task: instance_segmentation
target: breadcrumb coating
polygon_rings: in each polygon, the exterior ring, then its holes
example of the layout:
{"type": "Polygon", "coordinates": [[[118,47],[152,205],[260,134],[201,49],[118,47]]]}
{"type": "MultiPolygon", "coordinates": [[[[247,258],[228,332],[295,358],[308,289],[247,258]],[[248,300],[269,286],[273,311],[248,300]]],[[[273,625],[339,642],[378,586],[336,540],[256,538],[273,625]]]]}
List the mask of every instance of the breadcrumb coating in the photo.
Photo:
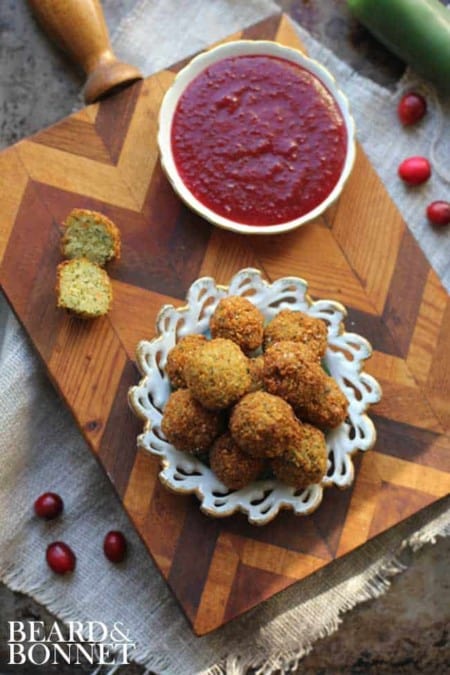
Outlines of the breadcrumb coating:
{"type": "Polygon", "coordinates": [[[302,312],[286,309],[279,312],[265,328],[264,333],[264,349],[277,342],[287,340],[302,343],[307,346],[316,359],[320,359],[324,355],[327,345],[327,327],[324,321],[308,315],[302,312]]]}
{"type": "Polygon", "coordinates": [[[220,337],[229,339],[236,343],[245,353],[249,353],[262,346],[263,334],[264,318],[261,312],[247,298],[239,296],[228,296],[220,300],[210,320],[210,327],[212,338],[220,337]]]}
{"type": "Polygon", "coordinates": [[[303,424],[301,436],[291,436],[291,442],[287,445],[283,455],[270,461],[272,468],[276,476],[285,483],[298,489],[305,488],[309,485],[320,482],[325,474],[327,466],[327,448],[324,434],[317,428],[309,424],[303,424]]]}
{"type": "Polygon", "coordinates": [[[165,369],[171,383],[174,388],[187,388],[184,372],[185,366],[191,354],[201,345],[206,341],[205,336],[200,334],[192,334],[181,338],[177,344],[168,352],[165,369]]]}
{"type": "Polygon", "coordinates": [[[161,424],[161,428],[168,441],[179,450],[194,453],[207,451],[219,434],[223,431],[224,425],[222,416],[217,412],[205,409],[191,394],[187,389],[178,389],[171,394],[165,406],[161,424]]]}
{"type": "Polygon", "coordinates": [[[251,379],[248,363],[248,359],[237,345],[230,340],[222,338],[208,340],[191,354],[184,368],[185,379],[192,396],[198,400],[205,407],[211,409],[221,409],[229,407],[239,400],[250,389],[251,379]]]}
{"type": "Polygon", "coordinates": [[[233,490],[241,489],[258,478],[266,464],[264,459],[252,457],[242,451],[228,432],[221,436],[215,441],[209,456],[211,469],[222,482],[227,487],[233,490]]]}
{"type": "Polygon", "coordinates": [[[303,344],[290,341],[280,341],[268,348],[265,354],[264,363],[264,385],[268,392],[281,397],[290,403],[298,417],[303,421],[309,422],[323,428],[333,428],[342,422],[346,417],[348,404],[346,397],[340,389],[334,379],[326,374],[319,363],[312,360],[303,344]]]}
{"type": "Polygon", "coordinates": [[[312,360],[310,351],[301,343],[290,341],[281,341],[273,344],[266,351],[264,357],[264,368],[263,373],[264,385],[268,392],[281,397],[290,403],[294,408],[305,404],[316,390],[322,387],[322,381],[325,374],[318,362],[312,360]]]}
{"type": "Polygon", "coordinates": [[[299,418],[324,429],[330,429],[336,427],[344,421],[347,415],[348,409],[348,400],[334,379],[325,374],[323,384],[323,388],[315,393],[303,406],[299,406],[295,411],[299,418]]]}
{"type": "Polygon", "coordinates": [[[230,418],[229,427],[232,437],[243,451],[255,457],[273,457],[282,454],[285,448],[287,439],[291,433],[301,433],[301,426],[293,411],[292,407],[285,401],[279,397],[262,391],[258,391],[245,395],[233,409],[230,418]]]}
{"type": "Polygon", "coordinates": [[[250,358],[248,362],[251,380],[251,384],[249,392],[257,391],[263,389],[264,385],[263,378],[264,361],[264,357],[262,355],[252,358],[250,358]]]}

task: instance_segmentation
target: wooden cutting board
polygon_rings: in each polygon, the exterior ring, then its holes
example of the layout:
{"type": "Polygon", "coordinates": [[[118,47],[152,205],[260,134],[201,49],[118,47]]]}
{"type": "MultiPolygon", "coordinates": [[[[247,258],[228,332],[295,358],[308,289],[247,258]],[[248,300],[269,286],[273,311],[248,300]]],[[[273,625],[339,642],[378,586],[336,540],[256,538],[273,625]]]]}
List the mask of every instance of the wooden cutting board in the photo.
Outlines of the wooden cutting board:
{"type": "MultiPolygon", "coordinates": [[[[5,151],[0,157],[0,241],[1,283],[10,303],[48,369],[49,375],[69,406],[88,443],[109,476],[150,553],[199,635],[206,633],[326,565],[449,493],[450,435],[450,300],[360,147],[352,176],[339,202],[315,222],[281,236],[245,237],[212,227],[181,205],[161,171],[155,140],[158,108],[180,64],[134,85],[102,103],[93,105],[5,151]],[[158,481],[158,460],[135,447],[141,424],[127,408],[127,390],[140,379],[133,361],[138,340],[153,338],[156,314],[164,303],[182,304],[189,285],[199,276],[210,275],[225,284],[237,270],[247,266],[260,268],[268,280],[293,274],[307,279],[313,297],[340,300],[349,310],[346,328],[366,336],[376,350],[366,369],[380,381],[385,396],[371,413],[379,435],[375,449],[355,459],[356,477],[351,490],[328,489],[317,513],[303,518],[284,512],[262,529],[249,525],[243,515],[215,520],[201,514],[196,497],[170,494],[158,481]],[[110,316],[93,322],[76,321],[55,308],[55,270],[59,260],[59,224],[74,206],[99,210],[115,221],[123,232],[123,257],[109,267],[116,299],[110,316]]],[[[301,47],[293,27],[285,15],[278,15],[231,37],[263,38],[301,47]]]]}

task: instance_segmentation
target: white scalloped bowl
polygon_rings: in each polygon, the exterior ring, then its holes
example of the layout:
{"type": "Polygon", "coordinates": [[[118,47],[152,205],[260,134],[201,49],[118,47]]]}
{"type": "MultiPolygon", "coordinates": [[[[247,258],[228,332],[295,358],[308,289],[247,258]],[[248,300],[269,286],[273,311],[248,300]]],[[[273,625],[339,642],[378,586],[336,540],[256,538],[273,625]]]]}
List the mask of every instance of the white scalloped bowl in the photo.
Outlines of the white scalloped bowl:
{"type": "Polygon", "coordinates": [[[352,456],[357,450],[366,451],[372,447],[376,438],[375,428],[366,414],[367,408],[381,399],[381,389],[376,380],[363,371],[364,362],[371,354],[371,347],[367,340],[357,334],[345,332],[343,322],[347,312],[340,303],[329,300],[312,301],[307,293],[307,283],[300,278],[292,277],[281,278],[270,284],[263,280],[257,269],[243,269],[235,275],[228,286],[217,285],[211,277],[200,278],[192,284],[187,295],[187,305],[181,308],[165,305],[157,317],[157,337],[150,341],[142,340],[137,347],[137,362],[143,377],[138,385],[130,388],[129,401],[133,410],[144,422],[144,431],[138,438],[138,446],[160,458],[163,468],[159,475],[161,480],[169,489],[182,494],[195,493],[201,502],[201,510],[211,516],[228,516],[238,511],[245,513],[252,524],[263,525],[273,519],[282,508],[289,508],[299,515],[309,514],[318,507],[322,499],[324,487],[334,485],[344,489],[352,484],[354,476],[352,456]],[[325,321],[328,328],[328,346],[324,359],[324,364],[348,399],[348,417],[342,424],[326,434],[328,454],[328,471],[321,483],[312,485],[304,490],[297,490],[275,479],[256,481],[243,489],[231,491],[222,484],[209,467],[193,456],[178,450],[167,442],[161,430],[161,421],[165,404],[171,392],[171,387],[164,369],[168,352],[180,338],[190,333],[207,333],[210,319],[219,300],[228,295],[242,295],[247,297],[261,310],[267,322],[283,309],[299,310],[325,321]]]}
{"type": "Polygon", "coordinates": [[[239,40],[226,43],[202,53],[191,60],[188,65],[178,73],[173,83],[164,96],[159,115],[158,143],[162,166],[172,186],[181,199],[194,211],[207,220],[217,226],[244,234],[256,234],[263,235],[279,233],[294,229],[318,217],[339,197],[353,167],[355,156],[355,127],[347,99],[337,85],[333,76],[323,65],[307,57],[301,51],[271,41],[257,40],[239,40]],[[198,200],[184,183],[178,171],[172,149],[171,135],[172,121],[179,100],[188,85],[206,68],[216,62],[228,57],[246,55],[250,54],[267,55],[288,60],[309,71],[323,83],[334,99],[343,117],[347,136],[347,145],[345,161],[338,181],[326,198],[312,210],[302,216],[286,222],[270,225],[251,225],[234,221],[218,214],[198,200]]]}

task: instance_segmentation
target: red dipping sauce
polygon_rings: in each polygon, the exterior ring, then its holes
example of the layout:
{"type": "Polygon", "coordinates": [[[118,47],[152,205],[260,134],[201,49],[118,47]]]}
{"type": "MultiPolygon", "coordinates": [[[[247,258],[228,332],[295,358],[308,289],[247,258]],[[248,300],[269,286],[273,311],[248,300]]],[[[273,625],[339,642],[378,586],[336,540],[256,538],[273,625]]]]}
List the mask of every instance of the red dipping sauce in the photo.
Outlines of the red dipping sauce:
{"type": "Polygon", "coordinates": [[[336,102],[320,80],[301,66],[281,58],[263,55],[247,55],[226,58],[209,66],[191,82],[181,96],[174,114],[171,131],[171,142],[176,167],[185,185],[198,200],[214,212],[230,220],[245,224],[262,226],[283,223],[299,218],[319,205],[331,192],[338,181],[344,165],[347,148],[347,135],[343,117],[336,102]]]}

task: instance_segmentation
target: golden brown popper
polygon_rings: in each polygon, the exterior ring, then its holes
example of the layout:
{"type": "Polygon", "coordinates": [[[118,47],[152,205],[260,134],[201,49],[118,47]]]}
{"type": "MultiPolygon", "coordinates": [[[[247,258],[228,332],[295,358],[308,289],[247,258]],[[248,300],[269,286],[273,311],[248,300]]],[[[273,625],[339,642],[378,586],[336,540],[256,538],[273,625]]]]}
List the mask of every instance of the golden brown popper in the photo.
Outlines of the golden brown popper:
{"type": "Polygon", "coordinates": [[[232,437],[243,451],[255,457],[273,457],[283,454],[289,435],[295,433],[301,434],[301,424],[295,416],[292,407],[285,401],[279,397],[263,391],[258,391],[245,395],[234,408],[230,417],[229,427],[232,437]]]}
{"type": "Polygon", "coordinates": [[[251,381],[247,358],[239,347],[229,339],[218,338],[208,340],[191,354],[187,361],[184,370],[185,379],[192,396],[198,400],[204,407],[215,410],[227,408],[239,400],[250,389],[251,381]]]}
{"type": "Polygon", "coordinates": [[[191,354],[201,345],[206,342],[205,336],[198,334],[192,334],[181,338],[177,344],[168,352],[165,370],[169,378],[171,385],[175,388],[187,388],[184,372],[185,366],[191,354]]]}
{"type": "Polygon", "coordinates": [[[228,432],[218,438],[214,443],[209,456],[210,464],[212,470],[225,486],[233,490],[241,489],[258,478],[266,465],[265,459],[253,457],[243,451],[232,438],[231,434],[228,432]]]}
{"type": "Polygon", "coordinates": [[[288,485],[301,489],[315,483],[319,483],[325,474],[327,466],[327,449],[324,433],[310,424],[303,424],[301,437],[296,435],[291,436],[283,454],[271,461],[271,466],[276,477],[288,485]]]}
{"type": "Polygon", "coordinates": [[[327,327],[324,321],[308,315],[300,311],[286,309],[279,312],[265,328],[264,333],[264,348],[266,349],[276,342],[288,340],[305,344],[314,358],[319,359],[324,355],[327,345],[327,327]]]}
{"type": "Polygon", "coordinates": [[[229,339],[238,344],[244,353],[249,353],[259,348],[262,344],[263,336],[264,317],[257,307],[254,306],[247,298],[239,296],[228,296],[220,300],[210,320],[210,327],[212,338],[220,337],[229,339]]]}
{"type": "Polygon", "coordinates": [[[319,362],[313,361],[310,354],[305,345],[291,341],[280,341],[269,347],[265,353],[264,362],[264,384],[267,391],[282,398],[290,403],[298,417],[303,421],[309,422],[323,428],[332,428],[343,422],[347,414],[348,401],[334,379],[326,374],[319,362]]]}
{"type": "Polygon", "coordinates": [[[214,441],[224,430],[223,417],[219,412],[205,409],[198,401],[194,399],[187,389],[178,389],[171,394],[165,406],[161,424],[161,428],[168,441],[179,450],[194,453],[200,453],[209,450],[214,441]]]}

